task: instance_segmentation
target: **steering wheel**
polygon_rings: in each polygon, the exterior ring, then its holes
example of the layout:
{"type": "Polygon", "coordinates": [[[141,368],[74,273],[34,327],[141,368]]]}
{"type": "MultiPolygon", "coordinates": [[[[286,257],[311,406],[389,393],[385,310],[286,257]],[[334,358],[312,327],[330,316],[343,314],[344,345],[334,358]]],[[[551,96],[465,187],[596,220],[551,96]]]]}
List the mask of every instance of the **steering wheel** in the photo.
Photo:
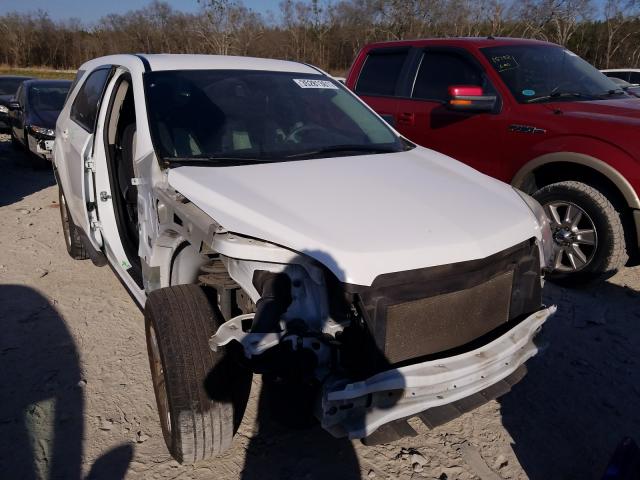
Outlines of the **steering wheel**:
{"type": "Polygon", "coordinates": [[[317,125],[311,124],[309,125],[303,125],[295,128],[286,136],[285,141],[287,142],[300,143],[301,139],[300,134],[312,132],[318,132],[322,133],[326,132],[326,129],[317,125]]]}

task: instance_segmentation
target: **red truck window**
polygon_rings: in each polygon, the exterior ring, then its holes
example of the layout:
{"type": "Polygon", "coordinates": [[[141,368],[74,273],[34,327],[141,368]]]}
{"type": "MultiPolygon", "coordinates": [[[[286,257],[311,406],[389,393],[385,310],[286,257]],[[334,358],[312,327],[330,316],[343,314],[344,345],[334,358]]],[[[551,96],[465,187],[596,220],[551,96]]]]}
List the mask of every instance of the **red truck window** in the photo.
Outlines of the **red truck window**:
{"type": "Polygon", "coordinates": [[[388,49],[383,49],[370,52],[367,56],[356,85],[355,92],[361,95],[376,95],[391,96],[395,94],[396,86],[400,73],[408,54],[408,50],[388,49]]]}
{"type": "Polygon", "coordinates": [[[431,51],[424,54],[417,74],[413,89],[412,97],[418,99],[435,100],[444,102],[448,100],[448,88],[453,85],[466,85],[483,86],[483,72],[477,67],[459,55],[447,52],[431,51]]]}

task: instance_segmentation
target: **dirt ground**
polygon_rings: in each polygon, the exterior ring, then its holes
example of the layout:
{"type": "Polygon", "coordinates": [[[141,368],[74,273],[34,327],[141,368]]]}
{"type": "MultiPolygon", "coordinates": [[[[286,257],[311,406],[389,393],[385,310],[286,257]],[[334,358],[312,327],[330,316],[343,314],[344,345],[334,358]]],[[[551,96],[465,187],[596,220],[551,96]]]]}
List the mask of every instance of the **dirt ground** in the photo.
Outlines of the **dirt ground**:
{"type": "Polygon", "coordinates": [[[529,374],[510,394],[431,432],[418,421],[419,436],[383,446],[366,447],[357,442],[334,439],[319,429],[288,430],[270,422],[268,412],[259,401],[260,380],[255,377],[249,408],[231,451],[218,460],[183,468],[168,456],[159,427],[147,360],[142,315],[109,268],[96,268],[88,261],[72,261],[65,252],[60,226],[57,189],[49,169],[36,169],[24,154],[12,151],[7,135],[1,135],[0,148],[0,477],[10,479],[54,478],[147,479],[385,479],[599,479],[615,446],[626,434],[640,440],[640,268],[629,268],[604,285],[578,292],[546,284],[546,302],[558,304],[559,313],[549,321],[539,339],[545,351],[529,363],[529,374]]]}

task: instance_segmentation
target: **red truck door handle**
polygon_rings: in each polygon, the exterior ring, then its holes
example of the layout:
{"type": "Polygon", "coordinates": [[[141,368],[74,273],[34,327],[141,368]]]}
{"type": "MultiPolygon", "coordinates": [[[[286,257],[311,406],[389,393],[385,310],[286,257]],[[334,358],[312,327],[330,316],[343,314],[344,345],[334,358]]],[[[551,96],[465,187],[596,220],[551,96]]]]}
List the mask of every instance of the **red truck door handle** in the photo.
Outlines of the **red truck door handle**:
{"type": "Polygon", "coordinates": [[[398,124],[408,126],[413,126],[415,123],[415,113],[405,112],[404,113],[400,113],[398,116],[398,124]]]}

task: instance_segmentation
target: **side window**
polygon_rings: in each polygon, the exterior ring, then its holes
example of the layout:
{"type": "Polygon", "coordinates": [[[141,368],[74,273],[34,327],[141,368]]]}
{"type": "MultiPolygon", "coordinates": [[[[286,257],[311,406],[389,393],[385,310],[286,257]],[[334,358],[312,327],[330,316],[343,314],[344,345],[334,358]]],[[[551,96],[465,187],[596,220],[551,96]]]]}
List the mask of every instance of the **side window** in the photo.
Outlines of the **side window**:
{"type": "Polygon", "coordinates": [[[484,73],[480,68],[461,56],[451,52],[426,51],[423,56],[415,80],[412,94],[412,98],[446,102],[448,98],[448,87],[454,85],[468,85],[481,86],[488,93],[494,92],[484,73]]]}
{"type": "Polygon", "coordinates": [[[64,104],[65,103],[66,104],[70,96],[74,89],[77,85],[79,81],[83,76],[85,72],[84,70],[78,70],[74,79],[67,93],[64,104]]]}
{"type": "Polygon", "coordinates": [[[616,78],[629,82],[629,72],[604,72],[606,76],[612,78],[616,78]]]}
{"type": "Polygon", "coordinates": [[[392,96],[395,92],[397,83],[400,73],[408,54],[408,50],[386,49],[369,52],[365,61],[358,79],[355,90],[357,94],[366,95],[377,95],[392,96]]]}
{"type": "Polygon", "coordinates": [[[629,83],[636,84],[640,84],[640,72],[630,72],[629,77],[629,83]]]}
{"type": "Polygon", "coordinates": [[[100,102],[105,85],[109,77],[110,68],[101,68],[90,73],[88,77],[81,87],[72,105],[70,116],[73,121],[89,132],[93,132],[96,118],[98,111],[100,102]]]}

